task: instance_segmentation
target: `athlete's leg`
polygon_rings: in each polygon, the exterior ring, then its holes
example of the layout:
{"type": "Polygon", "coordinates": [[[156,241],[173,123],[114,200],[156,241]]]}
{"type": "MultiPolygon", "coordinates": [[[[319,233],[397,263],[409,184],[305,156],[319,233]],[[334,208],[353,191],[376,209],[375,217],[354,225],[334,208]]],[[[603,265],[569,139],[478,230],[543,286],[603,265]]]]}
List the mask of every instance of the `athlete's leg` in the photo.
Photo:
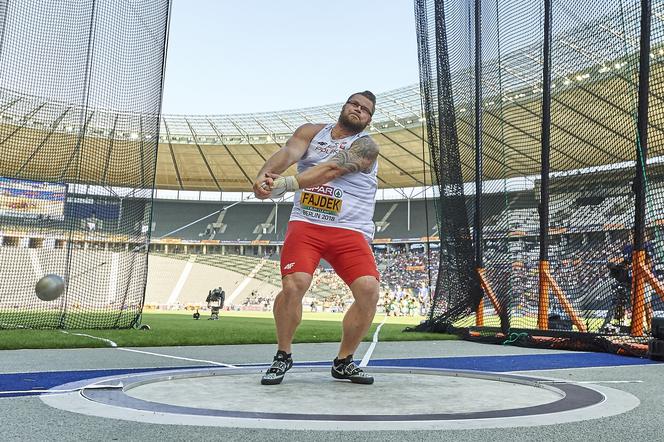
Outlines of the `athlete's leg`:
{"type": "Polygon", "coordinates": [[[343,320],[343,334],[337,358],[341,359],[353,354],[369,329],[376,312],[376,307],[379,296],[379,281],[373,276],[363,276],[356,279],[350,286],[354,299],[353,303],[346,313],[343,320]]]}
{"type": "Polygon", "coordinates": [[[292,340],[296,329],[301,321],[302,313],[302,300],[311,283],[313,274],[320,261],[322,244],[320,239],[322,235],[317,231],[317,226],[304,222],[289,222],[287,232],[280,258],[282,281],[282,289],[274,300],[273,310],[276,326],[278,345],[278,349],[290,354],[292,340]]]}
{"type": "Polygon", "coordinates": [[[373,253],[366,239],[361,233],[345,229],[333,229],[336,231],[328,235],[328,248],[322,256],[330,263],[337,273],[351,289],[354,301],[350,308],[346,312],[343,321],[343,335],[338,354],[339,360],[353,354],[369,328],[374,317],[379,296],[379,277],[373,253]]]}
{"type": "Polygon", "coordinates": [[[269,369],[265,373],[260,381],[262,385],[273,385],[281,383],[286,372],[292,367],[291,346],[293,337],[302,317],[302,300],[311,283],[313,273],[320,260],[320,246],[316,235],[310,231],[311,227],[306,223],[290,222],[281,254],[282,289],[275,299],[273,307],[278,343],[278,350],[269,369]]]}
{"type": "Polygon", "coordinates": [[[278,345],[278,349],[290,354],[293,337],[302,317],[302,300],[311,283],[312,275],[302,272],[296,272],[284,276],[282,280],[282,289],[276,297],[273,306],[273,311],[276,327],[278,345]]]}

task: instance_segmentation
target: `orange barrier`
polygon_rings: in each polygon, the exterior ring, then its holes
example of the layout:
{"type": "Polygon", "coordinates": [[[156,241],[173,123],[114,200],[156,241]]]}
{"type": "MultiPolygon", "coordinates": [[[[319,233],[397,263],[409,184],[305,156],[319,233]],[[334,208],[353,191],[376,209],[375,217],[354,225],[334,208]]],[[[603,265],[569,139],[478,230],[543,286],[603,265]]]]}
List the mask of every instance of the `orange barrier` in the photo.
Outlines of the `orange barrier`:
{"type": "Polygon", "coordinates": [[[548,321],[549,299],[549,292],[548,279],[546,276],[549,271],[549,265],[548,261],[539,261],[539,291],[538,314],[538,321],[537,325],[539,330],[548,330],[548,321]]]}
{"type": "Polygon", "coordinates": [[[484,301],[485,300],[481,299],[478,306],[476,313],[475,324],[476,326],[480,327],[484,325],[484,301]]]}
{"type": "Polygon", "coordinates": [[[632,257],[632,312],[630,332],[631,336],[643,336],[647,327],[646,323],[645,306],[645,291],[646,279],[643,271],[645,267],[645,250],[634,250],[632,257]]]}
{"type": "Polygon", "coordinates": [[[632,315],[630,331],[632,336],[644,336],[649,328],[652,317],[652,308],[649,302],[646,301],[646,283],[664,300],[664,285],[656,277],[647,266],[647,259],[645,250],[634,250],[632,257],[632,273],[633,277],[632,284],[632,315]]]}
{"type": "Polygon", "coordinates": [[[647,267],[645,257],[643,258],[641,265],[641,274],[645,279],[647,283],[651,286],[664,302],[664,284],[658,279],[656,277],[647,267]]]}
{"type": "MultiPolygon", "coordinates": [[[[486,272],[484,268],[478,267],[476,270],[482,289],[484,293],[489,299],[493,305],[494,309],[499,316],[502,316],[502,308],[495,293],[491,287],[486,277],[486,272]]],[[[483,299],[481,299],[476,314],[476,326],[484,326],[484,303],[483,299]]]]}
{"type": "Polygon", "coordinates": [[[538,328],[544,330],[548,329],[549,290],[551,290],[558,300],[564,310],[580,332],[587,332],[587,328],[585,324],[578,315],[560,287],[551,275],[548,261],[539,261],[539,279],[540,283],[539,292],[538,319],[538,328]]]}

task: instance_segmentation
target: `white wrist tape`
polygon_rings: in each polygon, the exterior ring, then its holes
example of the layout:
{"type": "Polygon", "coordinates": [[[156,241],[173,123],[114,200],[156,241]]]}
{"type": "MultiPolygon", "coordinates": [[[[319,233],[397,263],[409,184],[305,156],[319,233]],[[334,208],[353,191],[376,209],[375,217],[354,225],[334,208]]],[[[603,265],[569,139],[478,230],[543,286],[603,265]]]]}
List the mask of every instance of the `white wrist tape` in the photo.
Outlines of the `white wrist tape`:
{"type": "Polygon", "coordinates": [[[283,176],[276,179],[273,184],[272,189],[271,197],[278,198],[282,196],[287,192],[293,192],[299,189],[299,184],[295,176],[283,176]]]}

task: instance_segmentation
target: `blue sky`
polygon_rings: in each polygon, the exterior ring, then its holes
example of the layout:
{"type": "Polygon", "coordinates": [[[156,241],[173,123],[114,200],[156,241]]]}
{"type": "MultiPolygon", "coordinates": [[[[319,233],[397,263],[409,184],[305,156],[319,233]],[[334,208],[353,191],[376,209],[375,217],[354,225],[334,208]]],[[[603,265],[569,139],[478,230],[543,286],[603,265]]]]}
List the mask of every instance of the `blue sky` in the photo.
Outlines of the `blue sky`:
{"type": "Polygon", "coordinates": [[[163,112],[167,114],[218,114],[281,110],[338,102],[354,91],[368,89],[378,93],[418,82],[417,48],[412,0],[243,0],[173,0],[163,105],[163,112]]]}

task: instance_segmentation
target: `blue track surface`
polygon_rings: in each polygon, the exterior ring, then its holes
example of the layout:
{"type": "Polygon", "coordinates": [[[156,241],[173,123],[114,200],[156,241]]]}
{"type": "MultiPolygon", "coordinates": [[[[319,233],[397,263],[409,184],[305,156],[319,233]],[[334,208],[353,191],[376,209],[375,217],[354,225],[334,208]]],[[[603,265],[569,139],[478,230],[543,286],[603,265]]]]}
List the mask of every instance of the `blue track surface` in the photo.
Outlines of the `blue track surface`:
{"type": "Polygon", "coordinates": [[[485,356],[463,357],[398,359],[371,360],[368,366],[385,366],[431,368],[501,372],[574,368],[641,365],[658,363],[650,360],[605,353],[578,353],[545,354],[498,356],[485,356]]]}
{"type": "MultiPolygon", "coordinates": [[[[380,359],[370,361],[369,366],[413,367],[502,372],[593,367],[626,366],[658,364],[654,361],[605,353],[587,353],[575,352],[570,353],[502,356],[486,356],[402,359],[380,359]]],[[[101,377],[165,370],[169,369],[210,368],[210,366],[190,366],[186,367],[171,367],[132,369],[36,372],[0,374],[0,397],[35,395],[41,393],[5,393],[11,391],[24,391],[49,389],[66,383],[101,377]]],[[[330,365],[329,360],[318,363],[305,365],[330,365]]],[[[266,364],[248,364],[247,366],[262,366],[266,364]]]]}
{"type": "MultiPolygon", "coordinates": [[[[2,393],[9,391],[19,391],[42,390],[52,388],[63,384],[81,380],[102,377],[164,370],[169,368],[143,368],[141,369],[121,369],[99,370],[65,371],[35,372],[4,374],[0,374],[0,397],[22,396],[39,394],[41,393],[2,393]]],[[[209,368],[209,366],[199,366],[195,367],[172,367],[173,369],[180,368],[209,368]]]]}

